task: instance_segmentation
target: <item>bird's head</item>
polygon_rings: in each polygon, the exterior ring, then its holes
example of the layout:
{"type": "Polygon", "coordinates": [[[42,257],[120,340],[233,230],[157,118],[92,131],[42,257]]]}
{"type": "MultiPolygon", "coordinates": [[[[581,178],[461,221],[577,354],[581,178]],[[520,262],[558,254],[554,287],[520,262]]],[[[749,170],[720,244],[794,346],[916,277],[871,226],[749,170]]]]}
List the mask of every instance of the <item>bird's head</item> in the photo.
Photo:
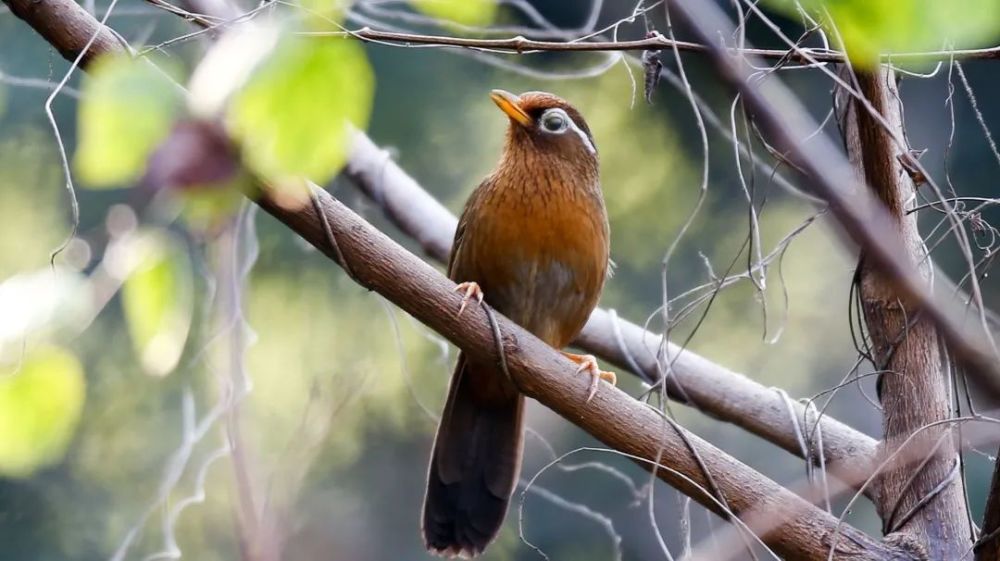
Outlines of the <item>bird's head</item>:
{"type": "Polygon", "coordinates": [[[491,92],[490,97],[510,119],[506,146],[507,156],[517,159],[528,157],[596,169],[598,158],[596,146],[589,128],[579,111],[560,97],[544,92],[527,92],[520,95],[497,89],[491,92]]]}

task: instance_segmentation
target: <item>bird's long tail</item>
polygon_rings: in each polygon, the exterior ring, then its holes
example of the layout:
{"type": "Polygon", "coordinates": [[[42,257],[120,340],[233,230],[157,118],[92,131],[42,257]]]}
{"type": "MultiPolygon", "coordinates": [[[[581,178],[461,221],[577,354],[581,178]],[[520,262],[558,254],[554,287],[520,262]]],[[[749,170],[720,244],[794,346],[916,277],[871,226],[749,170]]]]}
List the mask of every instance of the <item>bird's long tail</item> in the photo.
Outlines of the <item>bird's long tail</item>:
{"type": "Polygon", "coordinates": [[[524,399],[504,376],[489,368],[478,368],[466,362],[464,354],[460,354],[450,385],[448,399],[438,428],[430,463],[423,513],[423,533],[426,546],[433,553],[450,557],[475,557],[498,535],[519,475],[522,451],[522,415],[524,399]]]}

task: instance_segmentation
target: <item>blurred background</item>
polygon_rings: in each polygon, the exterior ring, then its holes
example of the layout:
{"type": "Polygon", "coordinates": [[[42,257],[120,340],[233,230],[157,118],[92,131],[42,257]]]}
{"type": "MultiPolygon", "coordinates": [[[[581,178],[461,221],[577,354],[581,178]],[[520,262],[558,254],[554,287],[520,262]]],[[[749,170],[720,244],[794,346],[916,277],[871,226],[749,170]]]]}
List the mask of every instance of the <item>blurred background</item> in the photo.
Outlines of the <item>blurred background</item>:
{"type": "MultiPolygon", "coordinates": [[[[50,106],[59,137],[46,114],[46,100],[70,66],[10,11],[0,7],[0,317],[0,347],[8,378],[0,385],[0,508],[0,557],[5,561],[187,558],[208,561],[247,558],[247,512],[261,512],[255,534],[273,536],[287,561],[425,559],[418,524],[427,458],[457,349],[375,294],[365,290],[271,217],[243,206],[227,234],[185,218],[175,204],[141,187],[96,190],[74,179],[80,224],[75,233],[61,150],[72,163],[76,151],[81,72],[73,72],[50,106]],[[170,329],[142,326],[144,314],[164,318],[170,329]],[[242,441],[239,455],[228,454],[227,434],[242,441]],[[249,487],[258,501],[246,504],[249,487]]],[[[487,97],[490,89],[551,91],[575,103],[590,124],[601,155],[603,187],[610,215],[615,272],[600,302],[623,317],[662,332],[663,274],[669,298],[742,271],[803,225],[762,279],[737,281],[670,326],[670,339],[794,398],[808,398],[860,373],[848,315],[855,256],[843,247],[829,218],[742,158],[742,170],[759,216],[759,240],[752,240],[747,195],[739,177],[733,143],[709,125],[707,161],[691,102],[665,79],[646,103],[642,67],[611,54],[559,53],[507,56],[479,52],[364,44],[375,82],[368,134],[406,171],[455,213],[497,160],[507,120],[487,97]],[[703,165],[709,166],[707,188],[701,201],[703,165]]],[[[649,475],[615,454],[588,449],[599,444],[543,407],[530,404],[523,481],[543,471],[524,495],[518,488],[505,530],[485,560],[540,558],[518,535],[554,559],[661,558],[660,536],[676,556],[684,547],[686,524],[696,544],[724,524],[659,482],[649,496],[649,475]],[[627,478],[599,469],[563,469],[599,461],[627,478]],[[582,447],[556,467],[553,458],[582,447]]],[[[909,140],[935,178],[963,196],[994,197],[999,163],[986,133],[1000,127],[1000,108],[990,102],[1000,86],[999,62],[984,60],[920,68],[901,82],[909,140]],[[967,90],[980,98],[975,110],[967,90]]],[[[753,436],[674,403],[670,408],[681,424],[780,483],[802,483],[804,462],[753,436]]],[[[536,0],[500,4],[494,25],[537,26],[527,9],[577,37],[612,25],[633,13],[632,3],[536,0]]],[[[155,45],[195,31],[193,25],[140,0],[120,0],[107,22],[133,45],[155,45]]],[[[762,153],[728,91],[700,54],[683,54],[685,75],[725,129],[762,153]]],[[[362,1],[352,7],[345,24],[468,35],[468,30],[447,23],[443,30],[408,3],[362,1]]],[[[863,378],[835,393],[827,412],[877,439],[881,432],[872,379],[863,378]]],[[[830,79],[815,69],[776,72],[800,97],[835,136],[830,79]]],[[[419,253],[348,180],[334,179],[327,189],[403,244],[419,253]]],[[[195,66],[211,39],[203,35],[163,45],[156,53],[185,76],[195,66]]],[[[972,513],[980,517],[993,459],[969,452],[966,467],[972,513]]],[[[643,37],[648,27],[667,32],[661,7],[618,27],[619,39],[643,37]]],[[[934,261],[953,279],[966,269],[952,242],[935,248],[934,261]]],[[[846,519],[877,535],[880,521],[864,499],[851,507],[846,519]]],[[[747,38],[758,47],[784,48],[778,37],[750,17],[747,38]]],[[[986,303],[997,305],[1000,287],[989,276],[982,282],[986,303]]],[[[768,12],[794,38],[802,33],[801,22],[768,12]]],[[[636,396],[645,390],[633,376],[619,374],[620,388],[636,396]]],[[[929,209],[922,222],[930,232],[941,218],[929,209]]],[[[670,73],[679,71],[672,52],[660,55],[670,73]]],[[[675,301],[672,316],[693,299],[675,301]]],[[[988,229],[977,238],[990,251],[988,229]]]]}

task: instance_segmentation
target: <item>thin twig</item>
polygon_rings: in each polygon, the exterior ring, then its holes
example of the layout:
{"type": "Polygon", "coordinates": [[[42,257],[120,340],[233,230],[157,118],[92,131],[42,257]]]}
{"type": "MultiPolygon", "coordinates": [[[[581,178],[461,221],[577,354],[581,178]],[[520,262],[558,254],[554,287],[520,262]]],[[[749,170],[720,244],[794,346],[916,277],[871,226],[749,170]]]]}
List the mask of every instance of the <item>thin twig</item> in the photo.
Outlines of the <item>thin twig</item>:
{"type": "MultiPolygon", "coordinates": [[[[349,37],[368,42],[394,43],[404,47],[418,45],[441,47],[459,47],[517,54],[527,54],[539,52],[597,52],[658,50],[673,48],[683,51],[704,53],[710,50],[705,44],[669,39],[660,35],[644,39],[625,41],[589,41],[583,40],[559,41],[544,41],[529,39],[521,36],[499,39],[481,39],[377,30],[366,26],[358,29],[342,31],[325,31],[303,32],[304,36],[349,37]]],[[[744,48],[729,48],[729,54],[735,56],[741,55],[780,60],[812,65],[813,61],[824,62],[845,62],[845,56],[841,51],[813,48],[793,50],[744,48]]],[[[1000,59],[1000,46],[981,49],[964,49],[898,53],[882,55],[885,61],[956,59],[1000,59]]]]}

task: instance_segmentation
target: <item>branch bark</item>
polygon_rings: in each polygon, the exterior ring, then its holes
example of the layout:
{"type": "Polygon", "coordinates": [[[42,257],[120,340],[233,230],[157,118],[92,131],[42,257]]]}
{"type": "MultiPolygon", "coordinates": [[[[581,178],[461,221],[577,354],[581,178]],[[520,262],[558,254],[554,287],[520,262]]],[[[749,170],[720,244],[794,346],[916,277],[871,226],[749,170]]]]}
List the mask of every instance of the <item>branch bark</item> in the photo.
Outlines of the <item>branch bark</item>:
{"type": "MultiPolygon", "coordinates": [[[[901,442],[920,428],[952,417],[947,372],[937,331],[915,301],[900,297],[895,283],[866,259],[863,252],[858,273],[860,297],[877,368],[885,372],[879,378],[879,394],[883,409],[884,438],[881,451],[884,458],[896,451],[892,443],[901,442]]],[[[923,431],[907,445],[927,459],[915,464],[900,453],[879,479],[879,495],[876,501],[886,535],[897,531],[922,542],[931,559],[966,559],[972,545],[959,469],[960,461],[950,425],[923,431]]],[[[892,226],[906,247],[906,256],[929,287],[932,271],[914,214],[906,216],[906,202],[912,199],[915,187],[899,161],[902,151],[859,101],[840,95],[840,106],[845,109],[842,124],[849,161],[892,214],[892,226]]],[[[903,136],[900,102],[893,71],[885,67],[875,72],[860,72],[856,76],[861,91],[872,106],[903,136]]]]}
{"type": "Polygon", "coordinates": [[[26,22],[40,35],[44,38],[68,61],[74,61],[83,53],[80,64],[85,66],[102,53],[125,51],[124,46],[109,28],[101,26],[82,6],[69,0],[59,0],[40,2],[18,0],[12,1],[4,1],[14,15],[26,22]],[[93,37],[92,43],[88,49],[84,50],[93,37]]]}

